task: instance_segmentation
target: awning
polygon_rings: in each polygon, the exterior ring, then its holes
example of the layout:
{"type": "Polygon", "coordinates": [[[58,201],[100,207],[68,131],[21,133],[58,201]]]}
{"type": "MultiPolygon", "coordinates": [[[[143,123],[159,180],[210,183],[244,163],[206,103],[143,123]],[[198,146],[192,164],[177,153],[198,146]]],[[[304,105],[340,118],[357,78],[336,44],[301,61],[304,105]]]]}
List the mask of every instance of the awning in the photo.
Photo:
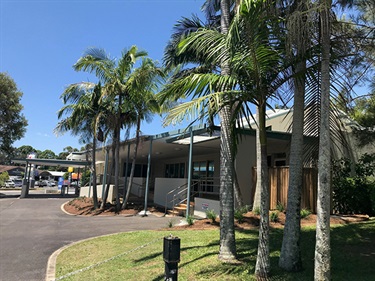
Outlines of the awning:
{"type": "Polygon", "coordinates": [[[70,160],[52,159],[42,159],[34,158],[32,159],[16,159],[10,160],[13,162],[11,163],[26,164],[31,164],[43,166],[58,166],[65,167],[82,168],[86,167],[92,164],[88,161],[74,161],[70,160]]]}

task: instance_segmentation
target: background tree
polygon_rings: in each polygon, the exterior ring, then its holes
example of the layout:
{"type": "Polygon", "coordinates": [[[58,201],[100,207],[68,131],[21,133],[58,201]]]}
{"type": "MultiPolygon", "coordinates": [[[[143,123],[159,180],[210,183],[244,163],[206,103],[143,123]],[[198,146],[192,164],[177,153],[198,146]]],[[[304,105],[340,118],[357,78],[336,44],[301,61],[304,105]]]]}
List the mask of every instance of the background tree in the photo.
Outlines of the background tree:
{"type": "Polygon", "coordinates": [[[101,121],[100,114],[102,112],[102,108],[99,103],[101,96],[101,85],[88,82],[82,82],[80,83],[73,84],[67,87],[61,97],[65,105],[58,111],[58,117],[60,120],[55,129],[55,133],[60,134],[69,131],[74,135],[79,135],[81,143],[87,143],[87,146],[91,152],[91,160],[92,164],[90,168],[93,180],[93,201],[95,209],[99,207],[98,203],[96,181],[96,144],[98,139],[103,140],[97,137],[100,130],[101,121]]]}
{"type": "Polygon", "coordinates": [[[121,207],[120,203],[119,184],[120,160],[119,152],[121,135],[121,129],[134,125],[135,119],[134,109],[128,105],[131,104],[129,92],[129,87],[128,83],[133,71],[134,66],[138,59],[147,56],[147,52],[139,51],[135,45],[130,48],[123,50],[121,57],[117,60],[111,58],[103,49],[95,48],[91,48],[87,49],[83,56],[78,60],[74,66],[75,71],[86,71],[90,73],[94,73],[103,86],[102,93],[102,99],[108,100],[108,111],[117,118],[112,119],[111,124],[113,145],[115,149],[115,182],[114,195],[116,199],[116,210],[119,211],[121,207]]]}
{"type": "Polygon", "coordinates": [[[127,189],[123,199],[122,209],[126,208],[132,188],[135,169],[138,147],[140,141],[141,125],[141,121],[145,120],[149,122],[151,119],[151,114],[160,112],[160,107],[154,93],[158,92],[165,75],[163,69],[157,66],[156,62],[155,62],[150,59],[146,58],[142,60],[141,65],[134,70],[127,83],[128,87],[127,91],[129,95],[127,106],[132,108],[136,117],[136,137],[132,164],[127,189]]]}
{"type": "Polygon", "coordinates": [[[37,151],[36,149],[29,145],[25,145],[18,147],[15,152],[15,157],[18,158],[23,158],[23,159],[27,158],[28,155],[37,151]]]}
{"type": "Polygon", "coordinates": [[[0,97],[1,95],[0,104],[0,153],[6,154],[10,154],[12,151],[12,144],[17,140],[21,139],[24,135],[28,124],[26,119],[21,112],[24,107],[20,104],[20,100],[23,94],[17,87],[16,83],[14,81],[7,73],[1,72],[0,75],[0,97]]]}

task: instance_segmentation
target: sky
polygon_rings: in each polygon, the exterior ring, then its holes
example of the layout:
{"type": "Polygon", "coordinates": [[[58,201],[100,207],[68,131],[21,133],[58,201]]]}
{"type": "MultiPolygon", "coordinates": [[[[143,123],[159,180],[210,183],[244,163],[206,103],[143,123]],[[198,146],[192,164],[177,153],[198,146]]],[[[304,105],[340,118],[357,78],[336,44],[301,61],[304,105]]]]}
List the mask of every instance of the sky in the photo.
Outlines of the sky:
{"type": "MultiPolygon", "coordinates": [[[[67,146],[80,149],[82,145],[78,141],[78,137],[74,137],[68,132],[61,136],[56,136],[53,131],[58,122],[57,112],[63,105],[60,96],[69,84],[84,81],[97,82],[96,78],[88,73],[74,71],[72,66],[83,54],[88,47],[97,47],[102,48],[113,57],[120,57],[123,49],[136,45],[139,49],[147,51],[150,58],[162,62],[163,52],[172,32],[174,24],[183,17],[190,17],[193,13],[203,18],[200,9],[204,1],[200,0],[51,0],[0,0],[0,72],[7,72],[16,83],[23,95],[21,102],[24,108],[22,112],[28,121],[28,126],[24,137],[13,144],[16,148],[25,145],[30,145],[36,149],[42,151],[49,149],[58,154],[67,146]]],[[[146,136],[176,129],[185,128],[183,124],[163,128],[161,117],[155,116],[150,124],[142,124],[142,131],[146,136]]]]}

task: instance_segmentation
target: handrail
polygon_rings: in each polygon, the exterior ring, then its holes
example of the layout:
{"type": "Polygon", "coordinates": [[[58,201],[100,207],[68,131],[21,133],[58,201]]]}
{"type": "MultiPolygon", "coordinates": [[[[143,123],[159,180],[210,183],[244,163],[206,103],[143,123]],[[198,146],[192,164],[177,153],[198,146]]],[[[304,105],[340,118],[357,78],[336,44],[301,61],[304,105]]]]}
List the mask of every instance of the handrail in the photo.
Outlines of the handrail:
{"type": "MultiPolygon", "coordinates": [[[[175,188],[166,194],[165,214],[166,216],[168,205],[168,203],[173,202],[172,204],[173,208],[174,206],[180,204],[186,200],[187,198],[187,191],[186,194],[186,198],[185,198],[181,200],[177,203],[175,203],[176,196],[188,190],[188,186],[187,188],[188,183],[184,183],[186,184],[181,185],[176,188],[175,188]],[[173,194],[173,199],[169,201],[168,200],[168,195],[171,195],[169,194],[173,194]],[[179,189],[184,188],[181,190],[179,189]],[[175,192],[178,191],[177,193],[175,192]]],[[[189,191],[192,192],[190,193],[194,195],[198,193],[198,191],[189,191]]],[[[192,187],[198,184],[198,182],[193,182],[192,187]]]]}
{"type": "Polygon", "coordinates": [[[168,202],[168,196],[178,190],[185,186],[187,186],[187,183],[183,184],[173,189],[166,194],[166,198],[165,211],[165,215],[167,211],[167,206],[169,202],[172,202],[172,200],[168,202]]]}

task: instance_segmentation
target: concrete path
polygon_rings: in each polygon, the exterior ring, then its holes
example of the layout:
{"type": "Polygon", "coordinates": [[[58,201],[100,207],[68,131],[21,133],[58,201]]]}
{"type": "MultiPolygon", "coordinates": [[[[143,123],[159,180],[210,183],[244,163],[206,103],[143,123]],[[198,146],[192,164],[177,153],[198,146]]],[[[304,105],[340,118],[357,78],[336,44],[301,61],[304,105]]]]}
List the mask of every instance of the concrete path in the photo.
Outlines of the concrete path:
{"type": "Polygon", "coordinates": [[[120,232],[157,229],[166,227],[169,219],[163,217],[161,218],[151,215],[147,217],[125,217],[121,216],[109,217],[89,217],[71,216],[64,213],[61,209],[60,206],[68,200],[65,198],[30,198],[25,199],[11,198],[0,198],[0,281],[34,281],[45,280],[47,263],[50,255],[58,249],[73,242],[92,237],[120,232]]]}

